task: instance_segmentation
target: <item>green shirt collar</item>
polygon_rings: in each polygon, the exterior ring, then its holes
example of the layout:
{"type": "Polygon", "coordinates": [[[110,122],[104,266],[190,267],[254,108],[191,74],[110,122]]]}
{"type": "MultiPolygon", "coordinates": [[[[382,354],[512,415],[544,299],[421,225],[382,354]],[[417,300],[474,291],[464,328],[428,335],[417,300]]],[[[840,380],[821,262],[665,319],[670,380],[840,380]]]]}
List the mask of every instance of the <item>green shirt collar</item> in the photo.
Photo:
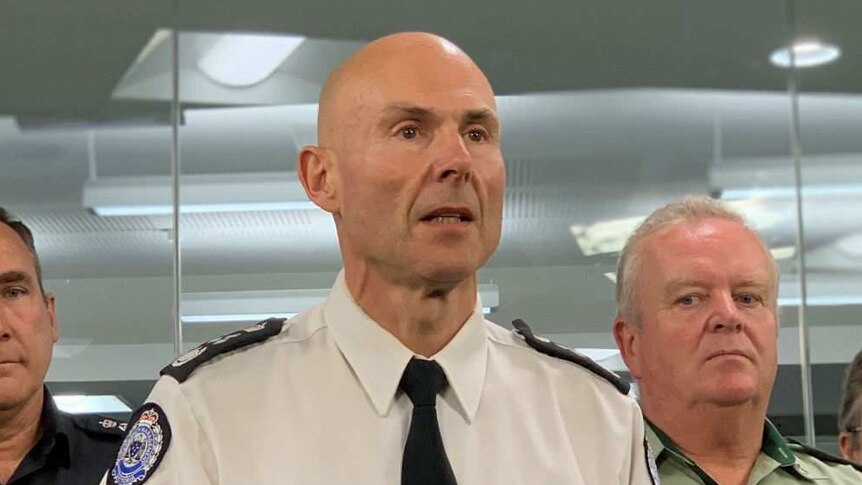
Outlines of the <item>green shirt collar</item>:
{"type": "MultiPolygon", "coordinates": [[[[648,420],[645,420],[647,424],[646,431],[647,438],[653,450],[656,463],[659,467],[668,457],[672,455],[685,464],[689,469],[700,477],[706,485],[716,483],[693,461],[684,454],[668,435],[648,420]]],[[[768,419],[764,421],[763,441],[760,452],[776,461],[779,467],[790,467],[796,465],[796,458],[785,439],[768,419]]]]}
{"type": "Polygon", "coordinates": [[[764,425],[764,433],[761,451],[768,456],[775,460],[782,467],[791,466],[795,464],[796,458],[787,441],[767,418],[764,425]]]}

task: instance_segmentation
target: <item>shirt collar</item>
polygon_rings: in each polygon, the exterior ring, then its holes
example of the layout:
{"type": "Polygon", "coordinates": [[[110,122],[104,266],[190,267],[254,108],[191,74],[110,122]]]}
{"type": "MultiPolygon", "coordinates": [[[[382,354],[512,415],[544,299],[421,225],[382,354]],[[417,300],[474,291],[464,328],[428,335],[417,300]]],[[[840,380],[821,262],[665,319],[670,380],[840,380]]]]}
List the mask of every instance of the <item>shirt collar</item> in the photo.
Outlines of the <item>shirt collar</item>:
{"type": "Polygon", "coordinates": [[[35,453],[45,456],[55,452],[60,459],[62,465],[68,468],[71,463],[71,445],[70,434],[72,430],[68,429],[70,425],[61,415],[48,388],[44,386],[43,403],[40,418],[41,437],[34,448],[35,453]]]}
{"type": "Polygon", "coordinates": [[[786,440],[772,423],[766,418],[764,426],[763,442],[761,450],[762,452],[776,461],[782,467],[793,465],[796,461],[795,455],[790,448],[786,440]]]}
{"type": "MultiPolygon", "coordinates": [[[[407,364],[415,354],[368,316],[358,305],[349,293],[342,269],[323,307],[324,320],[331,331],[336,344],[355,373],[379,415],[387,415],[396,395],[401,377],[407,364]]],[[[477,413],[486,374],[488,344],[481,303],[477,295],[476,306],[472,314],[452,340],[439,352],[431,357],[443,368],[450,386],[468,422],[472,421],[477,413]]]]}
{"type": "MultiPolygon", "coordinates": [[[[765,418],[761,452],[776,461],[780,467],[794,466],[796,459],[786,440],[769,420],[765,418]]],[[[667,453],[663,457],[663,452],[667,450],[678,456],[689,466],[697,466],[677,446],[668,435],[648,420],[645,420],[647,424],[646,435],[654,452],[656,462],[659,464],[667,458],[667,453]]]]}

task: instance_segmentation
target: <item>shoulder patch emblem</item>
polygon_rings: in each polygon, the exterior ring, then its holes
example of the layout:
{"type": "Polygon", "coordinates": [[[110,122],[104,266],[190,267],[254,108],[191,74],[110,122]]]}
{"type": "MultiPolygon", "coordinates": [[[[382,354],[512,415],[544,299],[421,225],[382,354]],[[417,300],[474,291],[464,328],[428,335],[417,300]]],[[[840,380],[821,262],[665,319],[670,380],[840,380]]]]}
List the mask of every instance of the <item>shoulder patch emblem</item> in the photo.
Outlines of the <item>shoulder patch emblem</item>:
{"type": "Polygon", "coordinates": [[[184,382],[200,365],[218,355],[238,349],[256,343],[261,342],[280,333],[285,322],[284,318],[270,318],[251,327],[233,332],[204,343],[181,356],[172,363],[161,370],[160,374],[173,377],[179,382],[184,382]]]}
{"type": "Polygon", "coordinates": [[[116,461],[107,477],[107,485],[125,485],[144,484],[158,466],[167,450],[171,440],[171,430],[167,419],[161,407],[154,403],[145,403],[135,414],[130,422],[134,423],[131,427],[118,452],[116,461]]]}
{"type": "Polygon", "coordinates": [[[516,319],[512,323],[515,328],[516,333],[521,336],[530,347],[540,352],[553,357],[569,361],[583,367],[609,382],[624,395],[629,395],[630,384],[615,373],[606,369],[595,362],[588,357],[563,346],[557,344],[547,339],[535,336],[529,326],[522,319],[516,319]]]}

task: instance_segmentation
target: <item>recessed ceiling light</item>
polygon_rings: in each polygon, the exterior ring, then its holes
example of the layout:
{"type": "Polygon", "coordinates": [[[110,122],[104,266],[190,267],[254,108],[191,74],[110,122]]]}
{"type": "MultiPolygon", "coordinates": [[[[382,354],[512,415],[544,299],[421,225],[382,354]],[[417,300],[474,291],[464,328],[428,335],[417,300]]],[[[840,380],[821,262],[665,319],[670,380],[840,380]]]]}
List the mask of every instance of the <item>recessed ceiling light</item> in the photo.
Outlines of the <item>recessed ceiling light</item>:
{"type": "Polygon", "coordinates": [[[198,63],[198,69],[211,79],[228,87],[248,87],[259,83],[268,78],[306,39],[300,36],[255,35],[245,34],[225,34],[198,63]]]}
{"type": "Polygon", "coordinates": [[[801,68],[818,66],[833,62],[839,58],[841,54],[841,50],[835,45],[813,40],[797,41],[792,46],[793,59],[791,59],[791,49],[784,47],[777,50],[770,55],[770,61],[775,65],[779,67],[788,68],[793,64],[797,67],[801,68]]]}

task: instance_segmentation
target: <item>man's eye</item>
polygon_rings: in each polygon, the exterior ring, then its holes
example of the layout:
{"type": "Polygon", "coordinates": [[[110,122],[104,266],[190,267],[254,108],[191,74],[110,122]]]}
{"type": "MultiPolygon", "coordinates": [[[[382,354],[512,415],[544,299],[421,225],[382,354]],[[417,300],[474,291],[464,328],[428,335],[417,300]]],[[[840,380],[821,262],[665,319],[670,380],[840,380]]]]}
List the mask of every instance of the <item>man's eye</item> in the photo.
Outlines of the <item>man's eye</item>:
{"type": "Polygon", "coordinates": [[[699,298],[695,295],[687,295],[677,299],[677,303],[683,306],[692,306],[699,302],[699,298]]]}
{"type": "Polygon", "coordinates": [[[401,138],[406,139],[415,139],[418,135],[418,130],[416,127],[409,126],[400,128],[398,133],[401,138]]]}
{"type": "Polygon", "coordinates": [[[470,130],[467,134],[468,139],[473,142],[480,143],[487,140],[487,135],[483,130],[473,129],[475,130],[470,130]]]}
{"type": "Polygon", "coordinates": [[[759,298],[754,295],[748,294],[744,294],[737,297],[737,300],[744,305],[751,305],[756,304],[759,300],[760,302],[759,298]]]}
{"type": "Polygon", "coordinates": [[[26,293],[23,289],[17,288],[10,288],[6,290],[3,293],[5,297],[12,298],[17,298],[22,296],[26,294],[26,293]]]}

